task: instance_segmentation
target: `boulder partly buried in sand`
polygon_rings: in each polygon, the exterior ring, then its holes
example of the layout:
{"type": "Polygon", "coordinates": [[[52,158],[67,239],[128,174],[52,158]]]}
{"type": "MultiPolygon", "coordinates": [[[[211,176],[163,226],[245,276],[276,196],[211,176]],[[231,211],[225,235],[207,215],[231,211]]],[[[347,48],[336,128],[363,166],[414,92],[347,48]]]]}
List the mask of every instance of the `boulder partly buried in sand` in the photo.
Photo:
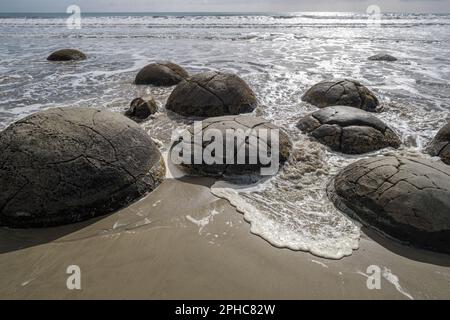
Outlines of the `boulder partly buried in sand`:
{"type": "Polygon", "coordinates": [[[136,123],[117,113],[86,108],[70,108],[51,109],[31,115],[11,125],[0,134],[0,164],[0,184],[3,190],[0,194],[0,225],[15,227],[41,227],[72,223],[116,210],[157,187],[165,176],[165,168],[158,149],[148,135],[136,123]]]}
{"type": "Polygon", "coordinates": [[[444,163],[450,165],[450,123],[448,123],[440,129],[435,137],[427,148],[428,153],[433,156],[439,156],[444,163]]]}
{"type": "Polygon", "coordinates": [[[439,163],[421,159],[392,156],[384,156],[357,161],[341,171],[329,185],[328,194],[338,209],[360,220],[365,226],[374,228],[390,236],[415,246],[448,253],[450,252],[450,167],[439,163]]]}
{"type": "Polygon", "coordinates": [[[139,97],[135,99],[131,102],[129,109],[125,113],[126,116],[138,122],[147,119],[151,115],[157,112],[157,106],[156,102],[153,97],[146,98],[144,99],[139,97]]]}
{"type": "Polygon", "coordinates": [[[62,49],[57,51],[56,51],[51,54],[47,57],[47,60],[52,61],[73,61],[84,60],[88,57],[82,52],[78,50],[74,49],[62,49]]]}
{"type": "Polygon", "coordinates": [[[395,57],[391,55],[387,54],[376,54],[376,55],[369,57],[368,60],[375,61],[382,61],[391,62],[399,60],[395,57]]]}
{"type": "Polygon", "coordinates": [[[276,173],[281,165],[289,158],[292,148],[292,144],[286,133],[265,119],[246,115],[208,118],[195,124],[186,131],[186,135],[182,135],[180,139],[173,144],[171,151],[171,160],[175,161],[173,155],[183,156],[184,161],[177,163],[192,173],[201,175],[226,178],[247,175],[257,179],[264,175],[272,175],[276,173]],[[211,161],[204,157],[205,154],[215,156],[218,161],[211,161]],[[259,156],[262,154],[271,159],[270,163],[259,156]],[[212,151],[215,142],[218,147],[212,151]],[[197,155],[200,160],[195,162],[197,155]],[[196,140],[195,135],[201,139],[196,140]]]}
{"type": "Polygon", "coordinates": [[[189,76],[188,72],[183,68],[175,63],[169,62],[161,62],[157,63],[153,63],[146,66],[141,69],[136,76],[135,80],[135,84],[142,85],[169,86],[172,86],[177,84],[189,76]]]}
{"type": "Polygon", "coordinates": [[[367,88],[360,83],[353,80],[344,79],[342,80],[324,81],[312,86],[303,96],[301,100],[321,108],[340,105],[353,107],[372,112],[376,111],[379,104],[377,97],[367,88]]]}
{"type": "Polygon", "coordinates": [[[304,132],[308,133],[322,143],[330,147],[332,150],[348,154],[359,154],[373,151],[388,147],[392,147],[396,148],[400,146],[400,140],[393,130],[382,121],[373,115],[363,110],[351,107],[341,106],[334,106],[321,109],[308,115],[299,121],[297,127],[304,132]]]}
{"type": "Polygon", "coordinates": [[[206,73],[197,74],[178,84],[168,99],[166,106],[167,109],[184,116],[211,117],[227,115],[235,115],[243,113],[250,113],[256,108],[257,102],[255,95],[248,85],[241,78],[234,74],[221,72],[204,72],[206,73]]]}

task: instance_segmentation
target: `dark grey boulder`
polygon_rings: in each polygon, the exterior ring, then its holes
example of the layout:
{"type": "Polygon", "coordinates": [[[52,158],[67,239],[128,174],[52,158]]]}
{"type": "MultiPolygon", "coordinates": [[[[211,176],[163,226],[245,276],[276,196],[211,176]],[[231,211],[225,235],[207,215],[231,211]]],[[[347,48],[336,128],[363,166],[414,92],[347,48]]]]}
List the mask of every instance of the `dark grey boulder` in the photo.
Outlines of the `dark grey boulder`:
{"type": "Polygon", "coordinates": [[[151,115],[157,112],[157,106],[156,102],[153,97],[151,97],[144,99],[139,97],[135,99],[131,102],[129,109],[125,113],[126,116],[138,122],[147,119],[151,115]]]}
{"type": "Polygon", "coordinates": [[[117,210],[157,187],[165,176],[165,166],[159,151],[152,140],[141,127],[121,114],[87,108],[69,108],[52,109],[31,115],[11,125],[0,133],[0,184],[2,188],[0,195],[0,225],[12,227],[44,227],[72,223],[117,210]]]}
{"type": "Polygon", "coordinates": [[[83,60],[87,59],[86,55],[82,52],[78,50],[74,49],[62,49],[57,51],[56,51],[51,54],[47,57],[47,60],[52,61],[72,61],[83,60]]]}
{"type": "Polygon", "coordinates": [[[184,141],[181,139],[173,144],[172,149],[180,144],[186,143],[191,151],[187,156],[189,162],[180,165],[194,174],[217,177],[234,177],[240,175],[252,175],[259,180],[261,169],[269,166],[260,161],[259,156],[253,164],[250,160],[249,155],[252,152],[257,152],[259,142],[275,157],[276,152],[275,147],[275,143],[272,143],[270,134],[274,129],[278,134],[278,168],[287,161],[292,150],[292,144],[289,138],[285,132],[265,119],[246,115],[240,115],[236,116],[228,116],[208,118],[202,121],[202,127],[201,135],[204,141],[197,143],[194,139],[194,128],[190,127],[188,131],[191,141],[184,141]],[[208,130],[215,130],[221,133],[223,140],[223,144],[222,153],[220,157],[222,163],[212,163],[208,164],[202,159],[201,163],[196,164],[194,161],[194,148],[196,144],[202,152],[213,142],[213,138],[209,137],[207,133],[208,130]],[[238,163],[237,158],[238,150],[245,150],[245,161],[238,163]],[[231,136],[225,134],[228,129],[239,138],[235,139],[231,136]],[[234,160],[227,164],[227,158],[234,160]],[[265,133],[260,129],[266,129],[265,133]],[[253,136],[256,140],[252,141],[253,136]]]}
{"type": "Polygon", "coordinates": [[[450,167],[436,162],[415,158],[408,158],[393,156],[384,156],[357,161],[340,172],[329,185],[327,193],[338,209],[361,221],[364,226],[376,229],[394,238],[418,247],[449,253],[450,247],[450,167]]]}
{"type": "Polygon", "coordinates": [[[441,128],[426,150],[430,155],[435,156],[439,156],[444,163],[450,165],[450,123],[448,123],[443,127],[441,128]]]}
{"type": "Polygon", "coordinates": [[[333,150],[348,154],[359,154],[373,151],[388,147],[396,148],[400,146],[401,141],[392,129],[391,129],[382,121],[373,115],[363,110],[351,107],[341,106],[334,106],[321,109],[306,116],[298,122],[297,127],[304,132],[308,133],[322,143],[328,146],[333,150]]]}
{"type": "Polygon", "coordinates": [[[175,63],[169,62],[160,62],[156,63],[153,63],[146,66],[141,69],[136,76],[135,80],[135,84],[142,85],[169,86],[172,86],[177,84],[189,76],[188,72],[183,68],[175,63]]]}
{"type": "Polygon", "coordinates": [[[399,60],[395,57],[391,55],[387,54],[376,54],[376,55],[369,57],[368,60],[375,61],[382,61],[391,62],[399,60]]]}
{"type": "Polygon", "coordinates": [[[302,100],[320,108],[339,105],[346,106],[350,106],[372,112],[378,111],[379,102],[375,94],[360,83],[356,81],[347,79],[335,80],[321,82],[313,86],[303,95],[302,100]]]}
{"type": "Polygon", "coordinates": [[[253,92],[247,84],[241,78],[234,74],[221,72],[204,72],[206,73],[197,74],[178,84],[168,99],[166,106],[167,109],[184,116],[211,117],[227,115],[234,115],[253,112],[257,105],[257,100],[253,92]]]}

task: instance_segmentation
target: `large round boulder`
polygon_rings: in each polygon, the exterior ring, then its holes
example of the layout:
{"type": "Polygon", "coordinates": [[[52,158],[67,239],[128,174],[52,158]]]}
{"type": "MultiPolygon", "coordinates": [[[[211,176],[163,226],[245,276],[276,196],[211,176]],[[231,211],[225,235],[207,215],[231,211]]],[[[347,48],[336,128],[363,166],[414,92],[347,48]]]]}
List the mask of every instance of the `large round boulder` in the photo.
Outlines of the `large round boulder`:
{"type": "Polygon", "coordinates": [[[439,156],[444,163],[450,165],[450,123],[448,123],[440,129],[435,137],[427,148],[428,153],[433,156],[439,156]]]}
{"type": "Polygon", "coordinates": [[[74,49],[61,49],[50,54],[47,58],[47,60],[52,61],[71,61],[84,60],[88,57],[82,52],[78,50],[74,49]]]}
{"type": "Polygon", "coordinates": [[[138,73],[135,78],[135,84],[142,85],[168,86],[172,86],[177,84],[189,76],[187,71],[183,68],[175,63],[169,62],[159,62],[150,64],[142,68],[138,73]]]}
{"type": "Polygon", "coordinates": [[[86,108],[75,108],[69,107],[52,109],[31,115],[11,125],[0,133],[0,184],[2,188],[0,195],[0,225],[15,227],[43,227],[75,222],[116,210],[157,187],[165,175],[165,167],[158,149],[148,135],[136,123],[117,113],[86,108]]]}
{"type": "Polygon", "coordinates": [[[250,88],[241,78],[234,74],[221,72],[206,72],[197,74],[178,84],[168,99],[166,106],[167,109],[184,116],[211,117],[227,115],[235,115],[243,113],[249,113],[253,111],[258,103],[254,93],[250,88]]]}
{"type": "Polygon", "coordinates": [[[372,56],[368,58],[368,60],[375,61],[382,61],[391,62],[399,60],[395,57],[389,54],[385,54],[381,53],[382,54],[377,54],[372,56]]]}
{"type": "Polygon", "coordinates": [[[383,156],[357,161],[341,171],[329,185],[328,194],[338,209],[358,219],[367,227],[376,229],[392,237],[415,246],[450,253],[450,168],[442,164],[423,159],[392,156],[383,156]]]}
{"type": "Polygon", "coordinates": [[[341,80],[325,81],[312,86],[303,96],[302,100],[316,106],[321,108],[325,107],[338,105],[349,106],[362,109],[371,112],[378,111],[379,102],[374,93],[357,81],[346,79],[341,80]]]}
{"type": "Polygon", "coordinates": [[[332,150],[348,154],[359,154],[373,151],[388,147],[398,148],[401,142],[399,138],[392,129],[388,127],[385,123],[373,115],[363,110],[351,107],[341,106],[334,106],[321,109],[306,116],[298,122],[297,127],[304,132],[308,133],[322,143],[330,147],[332,150]]]}
{"type": "Polygon", "coordinates": [[[179,140],[175,141],[171,149],[170,158],[173,163],[181,165],[191,173],[216,177],[233,177],[247,175],[258,179],[262,176],[276,174],[280,166],[289,158],[292,148],[292,144],[286,133],[265,119],[246,115],[208,118],[201,122],[197,122],[181,135],[179,140]],[[184,157],[175,162],[175,157],[184,157]]]}

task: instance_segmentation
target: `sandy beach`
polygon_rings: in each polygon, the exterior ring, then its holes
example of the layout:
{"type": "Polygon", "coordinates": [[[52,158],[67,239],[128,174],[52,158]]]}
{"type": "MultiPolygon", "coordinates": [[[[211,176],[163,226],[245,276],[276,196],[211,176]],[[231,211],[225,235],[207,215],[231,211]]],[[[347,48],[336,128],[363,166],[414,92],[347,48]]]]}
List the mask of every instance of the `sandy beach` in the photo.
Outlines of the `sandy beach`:
{"type": "Polygon", "coordinates": [[[307,253],[275,248],[261,238],[250,233],[250,226],[228,202],[212,195],[209,189],[210,179],[191,178],[182,180],[168,179],[156,191],[125,209],[113,214],[78,224],[41,230],[0,230],[0,298],[5,299],[450,299],[450,257],[404,247],[386,240],[379,243],[363,234],[360,247],[352,256],[337,260],[322,259],[307,253]],[[366,272],[369,265],[378,265],[384,270],[380,290],[369,290],[366,285],[366,272]],[[68,290],[66,285],[68,265],[78,265],[81,270],[82,290],[68,290]]]}

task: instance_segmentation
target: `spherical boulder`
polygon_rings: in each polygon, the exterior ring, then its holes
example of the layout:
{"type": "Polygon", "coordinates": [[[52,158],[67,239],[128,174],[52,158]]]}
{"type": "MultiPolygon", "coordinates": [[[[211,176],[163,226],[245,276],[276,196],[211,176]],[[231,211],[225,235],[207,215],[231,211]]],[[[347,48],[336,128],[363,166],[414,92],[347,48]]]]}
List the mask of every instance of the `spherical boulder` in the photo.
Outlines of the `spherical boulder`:
{"type": "Polygon", "coordinates": [[[141,69],[136,76],[135,80],[135,84],[140,85],[170,86],[176,85],[177,84],[189,76],[188,72],[183,68],[175,63],[169,62],[160,62],[156,63],[153,63],[146,66],[141,69]]]}
{"type": "Polygon", "coordinates": [[[255,95],[248,85],[239,77],[233,73],[215,72],[206,72],[197,74],[178,84],[168,99],[166,106],[167,109],[184,116],[211,117],[227,115],[235,115],[243,113],[250,113],[256,108],[257,102],[255,95]]]}
{"type": "Polygon", "coordinates": [[[448,123],[440,129],[435,137],[427,148],[426,150],[430,155],[435,156],[439,156],[444,163],[450,165],[450,123],[448,123]]]}
{"type": "Polygon", "coordinates": [[[356,81],[347,79],[335,80],[321,82],[313,86],[302,96],[302,100],[320,108],[339,105],[353,107],[372,112],[378,111],[379,102],[375,94],[360,83],[356,81]]]}
{"type": "Polygon", "coordinates": [[[126,116],[138,122],[147,119],[151,115],[157,112],[157,106],[156,102],[153,97],[148,98],[144,100],[144,99],[139,97],[133,100],[132,101],[129,108],[125,113],[126,116]]]}
{"type": "Polygon", "coordinates": [[[169,159],[174,162],[175,157],[183,157],[182,161],[175,162],[194,174],[217,177],[234,177],[242,175],[250,175],[257,179],[265,175],[274,175],[282,164],[288,160],[292,149],[292,143],[285,132],[265,119],[246,115],[208,118],[201,122],[197,122],[184,133],[172,146],[169,159]]]}
{"type": "Polygon", "coordinates": [[[445,165],[427,160],[394,156],[384,156],[357,161],[340,172],[328,186],[328,194],[338,209],[361,221],[364,226],[375,229],[392,237],[415,246],[443,252],[450,253],[450,168],[445,165]]]}
{"type": "Polygon", "coordinates": [[[33,114],[11,125],[0,133],[0,184],[2,188],[0,195],[0,225],[12,227],[44,227],[72,223],[117,210],[157,187],[165,176],[165,167],[158,149],[148,135],[136,123],[117,113],[86,108],[67,107],[51,109],[33,114]]]}
{"type": "Polygon", "coordinates": [[[391,55],[387,54],[376,54],[376,55],[369,57],[368,60],[375,61],[382,61],[391,62],[399,60],[395,57],[391,55]]]}
{"type": "Polygon", "coordinates": [[[334,106],[321,109],[306,116],[298,122],[297,127],[304,132],[308,133],[322,143],[328,146],[333,150],[347,154],[359,154],[373,151],[388,147],[396,148],[400,146],[401,141],[394,131],[390,128],[382,121],[373,115],[363,110],[351,107],[341,106],[334,106]]]}
{"type": "Polygon", "coordinates": [[[83,60],[87,59],[86,55],[82,52],[78,50],[74,49],[61,49],[50,54],[47,58],[47,60],[52,61],[72,61],[83,60]]]}

